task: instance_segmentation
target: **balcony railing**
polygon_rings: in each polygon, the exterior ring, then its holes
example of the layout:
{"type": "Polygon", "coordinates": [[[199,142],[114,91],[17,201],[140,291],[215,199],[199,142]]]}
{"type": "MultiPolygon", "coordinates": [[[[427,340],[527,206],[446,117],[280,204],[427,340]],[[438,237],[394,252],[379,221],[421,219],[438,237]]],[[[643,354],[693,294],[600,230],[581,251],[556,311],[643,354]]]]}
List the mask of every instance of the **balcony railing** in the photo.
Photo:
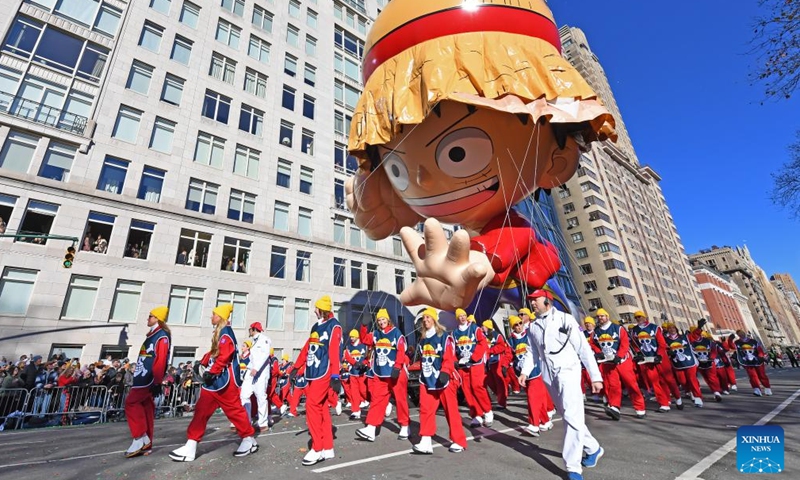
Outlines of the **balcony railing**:
{"type": "Polygon", "coordinates": [[[85,132],[88,120],[86,117],[81,116],[18,96],[14,96],[5,92],[0,92],[0,113],[6,113],[32,122],[49,126],[78,135],[82,136],[85,132]]]}

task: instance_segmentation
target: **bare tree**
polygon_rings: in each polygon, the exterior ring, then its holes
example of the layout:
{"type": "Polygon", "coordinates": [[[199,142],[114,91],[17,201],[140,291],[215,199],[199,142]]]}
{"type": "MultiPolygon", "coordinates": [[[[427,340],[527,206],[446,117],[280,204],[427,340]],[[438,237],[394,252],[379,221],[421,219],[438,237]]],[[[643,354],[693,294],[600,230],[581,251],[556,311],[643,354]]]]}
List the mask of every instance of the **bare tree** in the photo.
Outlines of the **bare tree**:
{"type": "Polygon", "coordinates": [[[765,92],[768,98],[789,98],[800,84],[800,0],[759,0],[759,4],[766,13],[756,19],[753,42],[754,50],[759,56],[757,70],[752,76],[753,83],[763,83],[765,87],[765,92]]]}
{"type": "Polygon", "coordinates": [[[780,171],[772,174],[774,184],[771,198],[774,204],[787,208],[796,218],[800,218],[800,131],[797,131],[795,142],[789,145],[787,149],[789,154],[789,161],[783,165],[780,171]]]}

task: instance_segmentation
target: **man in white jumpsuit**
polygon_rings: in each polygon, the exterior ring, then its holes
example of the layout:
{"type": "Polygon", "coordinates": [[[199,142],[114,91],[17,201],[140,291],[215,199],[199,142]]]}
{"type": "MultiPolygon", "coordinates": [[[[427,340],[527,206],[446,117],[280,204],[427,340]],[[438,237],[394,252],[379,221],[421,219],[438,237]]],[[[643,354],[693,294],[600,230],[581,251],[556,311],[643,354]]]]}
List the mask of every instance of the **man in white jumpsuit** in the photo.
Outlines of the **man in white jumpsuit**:
{"type": "MultiPolygon", "coordinates": [[[[569,480],[583,480],[582,467],[593,468],[604,452],[598,442],[591,434],[585,424],[583,394],[581,388],[581,361],[586,368],[592,382],[592,393],[599,393],[602,387],[602,378],[593,353],[574,316],[554,309],[552,293],[545,290],[536,290],[528,296],[535,311],[536,318],[530,325],[528,336],[533,355],[527,357],[521,372],[531,371],[534,361],[540,365],[543,380],[559,413],[563,416],[565,431],[564,445],[562,456],[564,460],[569,480]]],[[[522,385],[527,378],[522,374],[519,379],[522,385]]]]}
{"type": "Polygon", "coordinates": [[[271,349],[271,341],[263,332],[263,328],[260,322],[256,322],[250,325],[249,331],[253,344],[250,349],[249,362],[240,392],[240,399],[248,415],[251,416],[251,396],[255,393],[258,405],[258,427],[264,429],[269,429],[267,387],[270,376],[270,370],[267,362],[271,349]]]}

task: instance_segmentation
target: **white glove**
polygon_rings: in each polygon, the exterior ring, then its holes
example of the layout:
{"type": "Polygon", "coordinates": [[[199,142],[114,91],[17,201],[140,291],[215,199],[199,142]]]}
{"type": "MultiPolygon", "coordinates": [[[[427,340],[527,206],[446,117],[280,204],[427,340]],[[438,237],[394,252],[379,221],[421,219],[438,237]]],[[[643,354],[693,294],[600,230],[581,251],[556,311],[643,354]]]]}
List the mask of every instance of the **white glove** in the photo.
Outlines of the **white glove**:
{"type": "Polygon", "coordinates": [[[470,359],[469,357],[462,357],[464,358],[460,358],[458,364],[464,366],[462,365],[466,365],[469,363],[470,359]]]}

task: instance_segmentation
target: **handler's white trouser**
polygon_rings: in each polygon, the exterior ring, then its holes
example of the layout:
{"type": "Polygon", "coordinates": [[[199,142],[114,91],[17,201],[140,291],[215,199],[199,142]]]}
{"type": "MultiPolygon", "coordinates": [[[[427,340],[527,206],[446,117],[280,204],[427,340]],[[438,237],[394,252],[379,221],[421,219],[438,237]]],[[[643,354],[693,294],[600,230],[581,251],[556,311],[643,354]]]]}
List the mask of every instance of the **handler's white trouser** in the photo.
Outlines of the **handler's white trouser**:
{"type": "Polygon", "coordinates": [[[562,455],[567,471],[581,473],[583,469],[581,463],[584,451],[588,454],[595,453],[599,447],[599,443],[590,433],[585,423],[583,394],[581,388],[581,371],[579,366],[575,368],[562,368],[555,372],[547,371],[543,378],[557,410],[562,415],[565,430],[563,451],[562,455]]]}
{"type": "Polygon", "coordinates": [[[240,399],[248,415],[248,419],[251,418],[251,396],[255,393],[258,405],[258,425],[267,425],[269,419],[268,415],[269,411],[266,388],[270,377],[270,373],[267,366],[261,373],[257,381],[253,383],[253,377],[249,370],[247,372],[244,378],[240,392],[240,399]]]}

